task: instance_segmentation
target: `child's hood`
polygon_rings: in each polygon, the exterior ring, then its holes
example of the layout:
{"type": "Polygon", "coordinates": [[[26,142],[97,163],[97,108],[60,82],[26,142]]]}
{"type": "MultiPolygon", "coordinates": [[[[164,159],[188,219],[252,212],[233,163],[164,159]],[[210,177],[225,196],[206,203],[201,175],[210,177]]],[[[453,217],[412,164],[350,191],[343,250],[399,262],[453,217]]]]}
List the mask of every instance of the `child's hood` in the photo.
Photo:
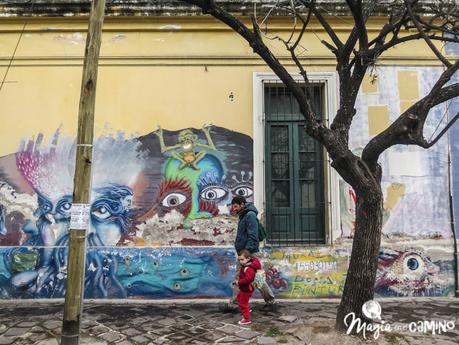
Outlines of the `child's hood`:
{"type": "Polygon", "coordinates": [[[246,266],[253,268],[251,269],[257,270],[261,269],[261,263],[257,257],[252,257],[251,262],[246,266]]]}

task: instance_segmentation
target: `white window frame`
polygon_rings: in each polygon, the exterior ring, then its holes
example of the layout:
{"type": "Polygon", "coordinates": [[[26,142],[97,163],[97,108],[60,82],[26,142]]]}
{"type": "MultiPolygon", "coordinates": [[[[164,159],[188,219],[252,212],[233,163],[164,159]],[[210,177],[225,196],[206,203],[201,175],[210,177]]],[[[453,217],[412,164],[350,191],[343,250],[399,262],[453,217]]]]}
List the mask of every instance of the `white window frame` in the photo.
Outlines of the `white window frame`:
{"type": "MultiPolygon", "coordinates": [[[[264,135],[265,131],[264,90],[264,85],[268,83],[280,82],[280,79],[274,73],[264,72],[254,72],[253,77],[253,146],[254,168],[254,204],[263,216],[266,208],[265,177],[265,140],[264,135]]],[[[326,200],[327,204],[325,214],[329,214],[326,220],[326,239],[325,244],[329,245],[333,244],[333,239],[338,237],[341,232],[340,227],[339,176],[335,170],[331,168],[330,160],[327,152],[326,155],[325,173],[326,173],[325,187],[328,193],[326,200]]],[[[310,82],[323,84],[325,89],[325,119],[327,126],[332,122],[338,107],[338,103],[337,76],[335,72],[314,72],[307,74],[310,82]]],[[[293,78],[301,83],[304,79],[298,74],[292,74],[293,78]]]]}

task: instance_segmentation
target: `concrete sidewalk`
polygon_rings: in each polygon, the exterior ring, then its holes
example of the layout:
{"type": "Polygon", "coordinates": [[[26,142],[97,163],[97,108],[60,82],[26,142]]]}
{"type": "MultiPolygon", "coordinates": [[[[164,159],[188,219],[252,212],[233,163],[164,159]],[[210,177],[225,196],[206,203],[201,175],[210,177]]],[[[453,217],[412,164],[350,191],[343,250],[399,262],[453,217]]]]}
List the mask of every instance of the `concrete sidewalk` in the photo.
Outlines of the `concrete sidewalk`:
{"type": "MultiPolygon", "coordinates": [[[[298,302],[281,301],[276,312],[264,311],[262,303],[254,303],[252,315],[253,325],[244,327],[236,324],[240,317],[239,313],[223,313],[219,310],[217,301],[163,301],[159,302],[141,301],[110,301],[86,302],[83,317],[81,343],[98,345],[109,344],[127,345],[132,344],[316,344],[422,344],[442,344],[446,345],[459,344],[459,299],[449,298],[400,298],[398,299],[380,299],[383,320],[392,326],[392,331],[382,331],[378,339],[374,340],[371,334],[366,335],[373,340],[365,342],[361,339],[336,333],[333,326],[339,300],[310,300],[298,302]],[[415,321],[417,326],[424,321],[450,321],[449,326],[454,322],[455,328],[439,334],[432,334],[432,329],[420,329],[415,332],[409,332],[408,324],[415,321]]],[[[0,312],[0,344],[58,344],[61,330],[63,305],[62,301],[22,301],[8,302],[2,301],[0,312]]]]}

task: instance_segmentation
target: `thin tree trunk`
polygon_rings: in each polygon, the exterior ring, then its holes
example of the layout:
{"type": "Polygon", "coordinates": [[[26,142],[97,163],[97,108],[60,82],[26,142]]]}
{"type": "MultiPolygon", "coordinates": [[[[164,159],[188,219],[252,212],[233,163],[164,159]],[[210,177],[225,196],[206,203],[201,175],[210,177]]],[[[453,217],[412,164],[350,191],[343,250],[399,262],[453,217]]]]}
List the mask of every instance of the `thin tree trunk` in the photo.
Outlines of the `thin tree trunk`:
{"type": "Polygon", "coordinates": [[[354,312],[356,317],[362,318],[362,305],[367,301],[373,299],[374,293],[374,288],[376,276],[378,255],[380,247],[382,225],[383,205],[383,198],[380,186],[375,190],[363,196],[357,194],[356,209],[356,225],[350,262],[342,298],[338,311],[336,321],[336,327],[341,330],[348,329],[344,324],[344,317],[349,313],[354,312]]]}

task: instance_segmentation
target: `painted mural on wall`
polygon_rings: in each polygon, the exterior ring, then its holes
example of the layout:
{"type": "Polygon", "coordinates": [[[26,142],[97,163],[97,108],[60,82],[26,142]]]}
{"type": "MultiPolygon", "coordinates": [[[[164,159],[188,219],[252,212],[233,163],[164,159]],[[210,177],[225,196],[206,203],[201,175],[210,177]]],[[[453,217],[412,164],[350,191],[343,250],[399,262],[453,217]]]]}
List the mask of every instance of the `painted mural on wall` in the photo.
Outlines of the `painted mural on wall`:
{"type": "MultiPolygon", "coordinates": [[[[85,293],[90,298],[158,297],[177,296],[218,296],[230,294],[230,281],[235,273],[229,274],[235,262],[231,246],[235,223],[227,206],[233,196],[242,195],[252,201],[252,141],[250,137],[221,128],[206,125],[201,129],[185,129],[173,132],[159,129],[142,138],[125,138],[121,133],[99,137],[94,145],[90,226],[87,238],[88,250],[86,264],[85,293]],[[163,246],[211,246],[227,244],[227,249],[171,249],[163,246]],[[150,246],[143,250],[138,246],[150,246]]],[[[61,137],[59,128],[47,146],[42,135],[23,143],[16,154],[0,158],[0,263],[0,295],[4,298],[27,298],[62,297],[65,289],[68,235],[72,197],[75,145],[73,140],[61,137]]]]}
{"type": "MultiPolygon", "coordinates": [[[[453,207],[455,220],[457,220],[459,216],[459,139],[459,124],[456,122],[450,129],[448,133],[451,147],[451,171],[453,198],[453,207]]],[[[452,119],[458,112],[459,108],[459,99],[456,98],[451,101],[448,107],[448,119],[452,119]]],[[[459,56],[459,44],[450,42],[446,44],[446,51],[448,55],[459,56]]],[[[459,83],[459,73],[456,72],[452,78],[451,83],[459,83]]],[[[459,227],[456,226],[455,230],[457,238],[459,236],[459,227]]]]}
{"type": "MultiPolygon", "coordinates": [[[[383,170],[382,185],[384,196],[383,233],[375,291],[380,296],[425,296],[452,295],[454,283],[453,258],[453,246],[448,197],[448,141],[445,137],[427,151],[416,147],[396,146],[384,152],[380,159],[383,170]]],[[[392,67],[376,67],[374,75],[364,82],[356,104],[357,114],[351,130],[350,139],[350,146],[354,153],[360,154],[367,141],[383,130],[405,110],[420,98],[427,94],[443,70],[438,68],[396,66],[392,67]]],[[[354,234],[356,195],[350,186],[340,180],[340,231],[334,234],[337,244],[344,247],[349,245],[354,234]]],[[[446,120],[445,112],[457,113],[459,108],[453,104],[439,105],[431,111],[426,124],[425,136],[429,138],[440,131],[446,120]]]]}
{"type": "MultiPolygon", "coordinates": [[[[349,243],[344,246],[296,249],[266,249],[263,256],[264,267],[268,283],[278,297],[287,298],[341,297],[344,285],[351,248],[349,243]]],[[[394,246],[398,249],[382,247],[379,255],[377,277],[375,287],[376,296],[380,297],[435,296],[445,296],[453,294],[454,287],[453,280],[453,263],[450,255],[447,250],[434,252],[422,247],[404,247],[394,246]]]]}
{"type": "MultiPolygon", "coordinates": [[[[88,248],[85,282],[85,298],[183,298],[191,296],[195,298],[223,297],[231,295],[231,282],[234,277],[235,263],[233,250],[228,249],[203,247],[199,248],[168,248],[160,247],[141,248],[114,247],[110,248],[88,248]]],[[[63,298],[65,293],[66,265],[67,247],[53,247],[53,258],[47,267],[38,267],[42,249],[35,247],[16,247],[9,249],[0,248],[0,254],[3,260],[0,261],[0,298],[63,298]],[[36,279],[31,283],[31,275],[36,279]]]]}
{"type": "MultiPolygon", "coordinates": [[[[89,298],[145,298],[218,297],[229,296],[236,263],[232,246],[237,219],[228,214],[228,204],[233,196],[241,195],[253,201],[253,142],[249,136],[220,127],[205,124],[200,128],[184,128],[172,131],[158,127],[142,137],[127,137],[122,133],[104,134],[95,141],[94,148],[91,211],[85,284],[85,295],[89,298]]],[[[0,158],[0,298],[49,298],[62,297],[65,289],[68,238],[75,152],[74,139],[63,137],[59,128],[49,142],[40,134],[21,144],[17,152],[0,158]]],[[[377,296],[445,296],[453,293],[452,245],[447,196],[447,142],[442,140],[428,152],[396,147],[382,156],[385,205],[382,246],[379,257],[376,290],[377,296]]],[[[341,226],[333,231],[333,246],[277,248],[265,247],[261,255],[267,281],[277,296],[283,298],[340,297],[344,284],[355,223],[355,194],[348,185],[339,181],[341,226]]],[[[366,85],[357,102],[358,110],[351,137],[352,149],[358,154],[366,140],[390,122],[398,112],[424,94],[439,72],[435,69],[386,67],[378,71],[377,85],[366,85]],[[419,86],[416,94],[405,94],[407,79],[419,86]],[[389,88],[382,86],[394,81],[397,87],[389,88]]],[[[427,127],[432,133],[443,115],[441,109],[436,109],[427,127]]]]}
{"type": "MultiPolygon", "coordinates": [[[[448,142],[445,136],[438,143],[428,150],[412,146],[395,146],[384,152],[380,159],[383,170],[382,187],[385,199],[384,206],[383,232],[386,238],[413,239],[451,239],[451,231],[448,198],[448,157],[448,142]]],[[[374,79],[369,78],[362,88],[356,103],[357,114],[350,133],[350,147],[354,153],[360,154],[367,141],[383,130],[405,110],[420,98],[426,95],[442,72],[441,68],[399,67],[378,67],[375,71],[374,79]]],[[[340,192],[341,232],[336,237],[352,237],[355,223],[355,194],[350,186],[340,181],[340,192]]],[[[440,105],[432,110],[428,118],[425,133],[427,138],[438,132],[446,122],[445,112],[450,111],[456,114],[459,109],[451,110],[451,105],[440,105]]]]}

